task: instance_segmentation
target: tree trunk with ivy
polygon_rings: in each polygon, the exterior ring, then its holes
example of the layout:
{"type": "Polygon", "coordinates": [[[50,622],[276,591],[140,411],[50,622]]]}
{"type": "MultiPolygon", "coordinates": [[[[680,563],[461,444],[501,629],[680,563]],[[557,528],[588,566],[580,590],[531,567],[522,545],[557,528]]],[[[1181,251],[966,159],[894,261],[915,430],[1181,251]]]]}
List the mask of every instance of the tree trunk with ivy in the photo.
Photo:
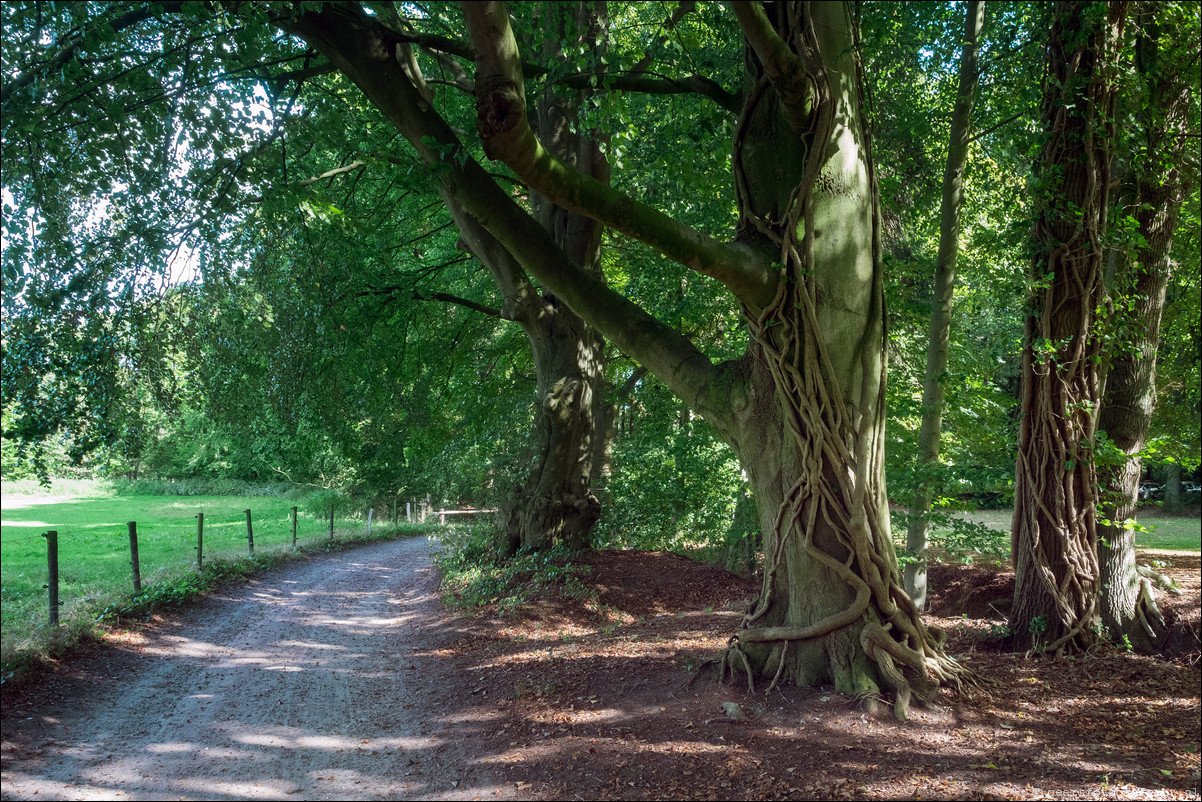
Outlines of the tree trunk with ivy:
{"type": "Polygon", "coordinates": [[[1139,237],[1123,252],[1109,284],[1119,337],[1108,376],[1099,425],[1116,450],[1099,471],[1105,522],[1100,526],[1098,548],[1102,586],[1099,612],[1110,639],[1148,653],[1160,649],[1168,633],[1150,580],[1137,572],[1135,557],[1135,529],[1125,523],[1135,518],[1141,472],[1141,458],[1156,401],[1156,372],[1161,318],[1172,268],[1171,251],[1179,210],[1192,183],[1182,167],[1190,144],[1188,111],[1190,100],[1189,60],[1196,57],[1196,50],[1169,48],[1160,3],[1140,2],[1132,18],[1139,25],[1135,49],[1135,78],[1131,106],[1135,106],[1134,123],[1128,130],[1130,209],[1139,237]]]}
{"type": "Polygon", "coordinates": [[[1022,357],[1023,383],[1011,547],[1017,581],[1009,624],[1015,646],[1056,653],[1089,647],[1097,635],[1099,572],[1097,553],[1097,478],[1093,452],[1102,382],[1103,342],[1096,315],[1104,302],[1103,262],[1110,182],[1116,59],[1126,3],[1059,2],[1049,40],[1044,106],[1045,140],[1035,167],[1032,284],[1022,357]]]}

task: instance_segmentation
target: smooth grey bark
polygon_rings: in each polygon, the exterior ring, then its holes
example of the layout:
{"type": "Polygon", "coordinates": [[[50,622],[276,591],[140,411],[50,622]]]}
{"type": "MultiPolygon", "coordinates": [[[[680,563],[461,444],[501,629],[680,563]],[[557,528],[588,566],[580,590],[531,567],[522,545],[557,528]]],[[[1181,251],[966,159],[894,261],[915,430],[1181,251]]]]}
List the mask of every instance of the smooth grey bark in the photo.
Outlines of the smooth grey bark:
{"type": "Polygon", "coordinates": [[[951,311],[958,255],[961,210],[963,203],[963,181],[972,129],[972,111],[978,83],[977,55],[979,38],[985,22],[984,0],[972,0],[966,4],[965,31],[960,63],[956,101],[951,120],[948,154],[942,188],[940,234],[935,273],[935,292],[933,297],[917,459],[917,480],[909,516],[906,550],[916,559],[905,568],[904,582],[906,591],[919,609],[925,609],[927,601],[927,574],[932,492],[930,481],[924,477],[938,461],[944,403],[944,383],[947,370],[951,311]]]}

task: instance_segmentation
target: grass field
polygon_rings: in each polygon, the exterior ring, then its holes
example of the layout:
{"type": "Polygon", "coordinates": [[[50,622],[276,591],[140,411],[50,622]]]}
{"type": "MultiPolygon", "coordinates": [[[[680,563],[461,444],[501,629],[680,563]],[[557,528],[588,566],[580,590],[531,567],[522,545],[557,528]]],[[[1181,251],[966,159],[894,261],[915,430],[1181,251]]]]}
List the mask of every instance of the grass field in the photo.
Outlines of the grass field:
{"type": "MultiPolygon", "coordinates": [[[[1139,523],[1150,531],[1136,533],[1137,548],[1198,552],[1202,549],[1202,519],[1195,517],[1180,517],[1160,515],[1158,510],[1141,510],[1137,519],[1139,523]]],[[[983,510],[960,514],[969,520],[987,525],[999,531],[999,535],[1008,541],[1012,515],[1011,510],[983,510]]]]}
{"type": "MultiPolygon", "coordinates": [[[[0,528],[0,631],[6,651],[19,646],[47,623],[47,542],[41,533],[53,529],[59,533],[60,616],[65,621],[82,616],[94,617],[109,604],[133,594],[127,521],[137,521],[140,572],[144,588],[196,572],[197,514],[204,513],[204,562],[248,556],[245,509],[251,509],[255,554],[292,548],[291,506],[302,504],[298,522],[298,545],[309,546],[329,541],[329,517],[305,515],[303,501],[277,496],[185,496],[108,495],[87,485],[70,489],[72,495],[22,495],[4,492],[0,528]]],[[[362,521],[335,520],[335,536],[362,535],[365,528],[362,521]]],[[[376,518],[375,530],[389,522],[376,518]]]]}

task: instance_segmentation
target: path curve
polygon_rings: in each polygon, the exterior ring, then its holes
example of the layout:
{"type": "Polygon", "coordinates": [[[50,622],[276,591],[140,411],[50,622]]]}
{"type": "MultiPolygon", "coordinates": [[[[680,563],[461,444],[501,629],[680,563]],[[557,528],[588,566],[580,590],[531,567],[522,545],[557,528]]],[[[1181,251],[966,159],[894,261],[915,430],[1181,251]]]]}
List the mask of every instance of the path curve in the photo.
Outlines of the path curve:
{"type": "Polygon", "coordinates": [[[465,733],[481,723],[465,705],[465,679],[442,650],[457,635],[441,607],[426,538],[410,538],[315,557],[223,590],[124,646],[99,648],[4,706],[2,796],[7,799],[410,799],[513,798],[513,790],[494,775],[465,733]]]}

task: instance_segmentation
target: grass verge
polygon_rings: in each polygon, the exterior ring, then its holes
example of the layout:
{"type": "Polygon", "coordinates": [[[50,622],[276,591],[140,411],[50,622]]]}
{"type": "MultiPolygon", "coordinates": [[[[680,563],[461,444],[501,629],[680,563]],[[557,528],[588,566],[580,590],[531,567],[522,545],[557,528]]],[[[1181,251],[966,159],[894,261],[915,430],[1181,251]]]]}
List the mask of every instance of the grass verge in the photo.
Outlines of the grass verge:
{"type": "MultiPolygon", "coordinates": [[[[1136,531],[1136,549],[1159,549],[1197,553],[1202,550],[1202,538],[1199,517],[1162,515],[1158,507],[1143,507],[1138,510],[1137,521],[1147,531],[1136,531]]],[[[1009,550],[1009,536],[1012,514],[1011,510],[982,510],[957,514],[957,516],[998,531],[999,537],[1004,539],[1006,550],[1009,550]]]]}

